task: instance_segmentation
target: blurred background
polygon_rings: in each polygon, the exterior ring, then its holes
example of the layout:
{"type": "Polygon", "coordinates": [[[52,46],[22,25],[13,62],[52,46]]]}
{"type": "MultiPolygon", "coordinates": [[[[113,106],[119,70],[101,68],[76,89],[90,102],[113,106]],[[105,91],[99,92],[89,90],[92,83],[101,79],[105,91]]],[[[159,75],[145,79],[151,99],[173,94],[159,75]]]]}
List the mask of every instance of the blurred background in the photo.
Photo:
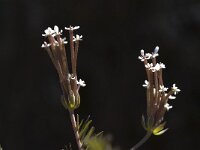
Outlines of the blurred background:
{"type": "Polygon", "coordinates": [[[146,113],[146,103],[145,90],[142,85],[146,77],[143,65],[138,59],[141,49],[151,53],[157,44],[160,48],[158,61],[162,61],[166,66],[163,76],[165,85],[169,87],[174,83],[182,90],[175,100],[168,102],[174,107],[165,116],[169,130],[161,136],[154,136],[139,149],[144,150],[171,150],[200,149],[199,139],[200,115],[199,77],[200,73],[199,61],[200,53],[200,0],[194,0],[113,0],[0,0],[0,17],[1,21],[0,50],[0,96],[0,143],[5,150],[59,150],[70,143],[74,144],[74,138],[71,129],[68,112],[62,106],[60,102],[61,91],[57,74],[45,50],[40,47],[45,39],[41,36],[46,28],[57,25],[61,28],[71,25],[78,25],[82,26],[76,33],[84,35],[80,46],[78,62],[78,76],[86,82],[87,86],[81,89],[81,107],[77,111],[83,119],[90,115],[97,132],[102,131],[111,137],[113,145],[124,150],[128,150],[144,136],[145,132],[141,125],[141,116],[146,113]]]}

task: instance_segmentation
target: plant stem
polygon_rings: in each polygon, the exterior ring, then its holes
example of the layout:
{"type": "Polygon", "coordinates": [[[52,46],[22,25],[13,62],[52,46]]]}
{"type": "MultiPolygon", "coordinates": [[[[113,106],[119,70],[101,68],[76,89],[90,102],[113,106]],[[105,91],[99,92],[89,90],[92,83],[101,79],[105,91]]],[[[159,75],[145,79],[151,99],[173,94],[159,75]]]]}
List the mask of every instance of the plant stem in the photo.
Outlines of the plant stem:
{"type": "Polygon", "coordinates": [[[73,130],[74,132],[75,137],[78,148],[78,150],[84,150],[82,148],[82,144],[80,140],[80,135],[79,135],[77,126],[75,116],[73,109],[72,111],[69,111],[71,121],[73,130]]]}
{"type": "Polygon", "coordinates": [[[147,141],[150,137],[152,133],[153,132],[147,132],[145,136],[135,145],[129,150],[136,150],[137,149],[147,141]]]}

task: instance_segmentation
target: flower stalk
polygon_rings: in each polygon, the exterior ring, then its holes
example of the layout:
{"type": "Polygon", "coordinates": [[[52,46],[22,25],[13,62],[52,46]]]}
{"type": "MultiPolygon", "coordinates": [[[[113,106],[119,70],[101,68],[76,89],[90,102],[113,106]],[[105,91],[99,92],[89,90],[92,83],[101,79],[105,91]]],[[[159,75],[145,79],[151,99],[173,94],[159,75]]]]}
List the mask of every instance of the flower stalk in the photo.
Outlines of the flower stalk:
{"type": "Polygon", "coordinates": [[[82,36],[76,35],[76,37],[72,36],[74,35],[73,31],[79,28],[79,26],[72,27],[66,28],[65,29],[69,31],[69,39],[71,59],[70,58],[71,64],[69,67],[67,53],[64,45],[68,43],[65,38],[61,38],[62,32],[64,31],[60,30],[60,32],[58,26],[54,26],[54,30],[50,28],[50,27],[45,30],[45,34],[42,35],[48,38],[49,43],[45,42],[42,44],[42,48],[45,48],[58,74],[63,95],[61,97],[61,101],[63,105],[69,112],[73,130],[74,130],[74,133],[78,147],[79,150],[82,150],[82,145],[78,131],[74,112],[80,105],[80,97],[79,92],[80,86],[86,86],[85,82],[84,81],[80,79],[78,82],[77,77],[77,70],[76,72],[77,64],[77,58],[78,54],[79,42],[80,41],[82,40],[82,36]],[[71,68],[71,73],[70,71],[71,68]]]}
{"type": "Polygon", "coordinates": [[[151,136],[152,134],[152,132],[147,132],[145,136],[135,145],[129,150],[135,150],[145,143],[151,136]]]}
{"type": "Polygon", "coordinates": [[[140,146],[149,138],[151,134],[156,135],[160,135],[167,131],[169,129],[164,129],[166,123],[164,120],[164,116],[167,110],[168,111],[173,107],[168,104],[168,99],[173,99],[177,98],[173,95],[176,95],[180,90],[174,83],[172,87],[169,91],[164,85],[162,76],[163,74],[163,69],[167,68],[165,67],[164,63],[157,63],[156,57],[158,56],[159,47],[157,46],[152,54],[148,53],[144,53],[144,50],[141,50],[141,54],[138,58],[144,63],[145,70],[147,75],[147,79],[143,85],[146,89],[147,105],[147,110],[146,119],[143,115],[142,118],[142,124],[144,128],[147,132],[146,136],[137,144],[130,150],[134,150],[136,149],[140,146]]]}

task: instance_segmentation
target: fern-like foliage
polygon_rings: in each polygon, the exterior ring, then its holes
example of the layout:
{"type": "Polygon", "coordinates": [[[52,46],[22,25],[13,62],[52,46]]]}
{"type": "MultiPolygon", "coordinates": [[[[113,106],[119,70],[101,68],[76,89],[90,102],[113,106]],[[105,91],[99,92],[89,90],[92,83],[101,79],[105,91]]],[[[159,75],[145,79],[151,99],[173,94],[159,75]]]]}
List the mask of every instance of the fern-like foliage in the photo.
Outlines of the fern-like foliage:
{"type": "Polygon", "coordinates": [[[83,148],[87,150],[89,149],[89,145],[90,145],[92,139],[97,138],[103,133],[101,132],[97,134],[94,133],[95,128],[93,127],[95,126],[91,126],[92,122],[92,120],[91,120],[89,115],[88,117],[85,121],[83,120],[80,121],[79,116],[77,113],[77,119],[76,117],[77,125],[77,129],[79,133],[81,143],[83,144],[83,148]]]}
{"type": "MultiPolygon", "coordinates": [[[[91,121],[90,116],[85,120],[82,119],[81,122],[79,117],[78,113],[76,119],[76,124],[77,130],[79,134],[81,143],[82,143],[82,149],[85,150],[119,150],[119,148],[113,148],[111,142],[107,138],[103,136],[103,132],[95,133],[95,128],[96,127],[92,126],[92,119],[91,121]]],[[[70,144],[67,146],[65,146],[65,150],[72,150],[72,148],[70,144]]]]}
{"type": "Polygon", "coordinates": [[[95,131],[95,127],[91,125],[92,123],[92,121],[89,116],[85,121],[83,120],[80,121],[79,116],[77,113],[77,126],[80,137],[81,142],[83,145],[83,149],[86,150],[110,150],[112,149],[109,142],[103,137],[103,132],[100,132],[96,134],[94,131],[95,131]]]}

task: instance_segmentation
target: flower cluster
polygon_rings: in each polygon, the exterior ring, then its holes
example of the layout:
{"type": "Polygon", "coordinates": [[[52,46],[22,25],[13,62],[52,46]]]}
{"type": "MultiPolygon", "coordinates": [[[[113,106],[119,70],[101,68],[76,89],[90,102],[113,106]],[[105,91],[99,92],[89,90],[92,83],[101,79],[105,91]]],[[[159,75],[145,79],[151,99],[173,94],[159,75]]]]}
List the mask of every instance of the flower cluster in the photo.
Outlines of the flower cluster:
{"type": "Polygon", "coordinates": [[[76,72],[77,64],[77,58],[79,45],[79,41],[81,41],[83,37],[78,35],[74,36],[74,30],[81,28],[78,26],[73,27],[71,26],[67,28],[68,27],[64,28],[69,31],[69,35],[70,41],[69,39],[71,58],[70,57],[71,64],[70,62],[71,66],[68,65],[68,59],[65,47],[65,44],[67,44],[66,38],[61,38],[61,36],[63,32],[62,30],[59,30],[58,26],[54,26],[54,29],[53,29],[49,27],[44,31],[46,33],[42,34],[42,36],[47,37],[49,43],[45,42],[43,43],[41,47],[46,49],[47,52],[51,59],[53,64],[56,69],[59,76],[60,82],[61,87],[63,92],[62,101],[62,103],[66,109],[73,110],[79,107],[80,103],[80,97],[79,92],[80,86],[86,86],[85,82],[82,80],[80,78],[78,82],[77,77],[77,70],[76,72]]]}
{"type": "Polygon", "coordinates": [[[144,127],[147,131],[152,133],[155,135],[159,135],[165,132],[168,129],[164,129],[165,124],[164,119],[165,112],[170,110],[173,107],[168,104],[168,99],[173,99],[177,98],[173,95],[175,95],[181,90],[176,87],[176,84],[173,84],[173,85],[169,91],[164,85],[162,77],[162,70],[166,68],[164,64],[162,63],[158,63],[156,62],[156,58],[158,55],[159,47],[157,46],[152,54],[150,53],[144,53],[144,50],[141,50],[141,55],[138,57],[144,64],[147,76],[147,81],[146,79],[143,85],[147,90],[147,119],[145,119],[143,115],[142,119],[142,123],[144,127]]]}

